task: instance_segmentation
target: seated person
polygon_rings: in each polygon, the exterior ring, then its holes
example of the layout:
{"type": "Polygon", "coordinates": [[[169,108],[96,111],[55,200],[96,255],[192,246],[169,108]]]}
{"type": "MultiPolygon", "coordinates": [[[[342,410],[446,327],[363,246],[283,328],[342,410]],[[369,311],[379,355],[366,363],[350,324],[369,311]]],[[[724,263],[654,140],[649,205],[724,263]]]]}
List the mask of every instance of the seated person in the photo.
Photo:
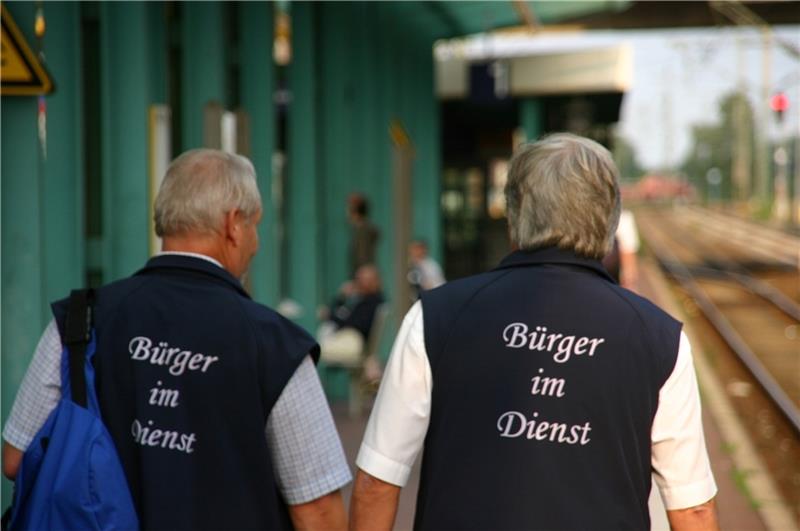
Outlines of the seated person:
{"type": "Polygon", "coordinates": [[[329,364],[354,366],[360,364],[365,342],[369,336],[376,310],[384,300],[381,290],[381,278],[375,265],[367,264],[357,268],[354,280],[344,283],[331,306],[327,319],[320,327],[318,335],[321,351],[321,359],[329,364]]]}

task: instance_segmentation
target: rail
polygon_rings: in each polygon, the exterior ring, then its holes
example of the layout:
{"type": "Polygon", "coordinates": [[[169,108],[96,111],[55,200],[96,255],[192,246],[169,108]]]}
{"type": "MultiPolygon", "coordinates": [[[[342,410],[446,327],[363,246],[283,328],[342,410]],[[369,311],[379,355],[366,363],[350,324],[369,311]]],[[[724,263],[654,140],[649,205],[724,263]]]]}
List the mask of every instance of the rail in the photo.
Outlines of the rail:
{"type": "Polygon", "coordinates": [[[761,226],[733,216],[694,206],[686,206],[681,208],[681,213],[688,219],[698,222],[699,228],[704,231],[718,236],[747,249],[747,251],[773,261],[796,268],[800,268],[800,238],[795,236],[772,228],[761,226]]]}
{"type": "MultiPolygon", "coordinates": [[[[738,358],[748,370],[759,385],[792,427],[796,434],[800,436],[800,412],[793,402],[761,362],[757,356],[741,337],[723,314],[695,281],[695,276],[689,268],[685,265],[664,245],[651,239],[647,242],[657,260],[672,277],[689,293],[705,316],[738,358]]],[[[784,310],[788,310],[794,314],[797,310],[787,306],[784,310]]],[[[794,301],[789,301],[795,306],[794,301]]]]}

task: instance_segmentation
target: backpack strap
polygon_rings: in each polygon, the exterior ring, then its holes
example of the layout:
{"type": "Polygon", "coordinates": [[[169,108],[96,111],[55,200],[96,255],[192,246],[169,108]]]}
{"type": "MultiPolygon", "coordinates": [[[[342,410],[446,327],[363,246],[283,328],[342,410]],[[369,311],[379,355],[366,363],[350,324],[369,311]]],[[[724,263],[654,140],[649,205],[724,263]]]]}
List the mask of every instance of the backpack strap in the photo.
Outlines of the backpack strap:
{"type": "Polygon", "coordinates": [[[94,299],[94,290],[90,289],[71,290],[66,319],[64,333],[64,343],[69,351],[69,367],[70,387],[73,401],[78,405],[87,408],[87,390],[84,367],[86,348],[91,339],[92,319],[92,306],[94,299]]]}

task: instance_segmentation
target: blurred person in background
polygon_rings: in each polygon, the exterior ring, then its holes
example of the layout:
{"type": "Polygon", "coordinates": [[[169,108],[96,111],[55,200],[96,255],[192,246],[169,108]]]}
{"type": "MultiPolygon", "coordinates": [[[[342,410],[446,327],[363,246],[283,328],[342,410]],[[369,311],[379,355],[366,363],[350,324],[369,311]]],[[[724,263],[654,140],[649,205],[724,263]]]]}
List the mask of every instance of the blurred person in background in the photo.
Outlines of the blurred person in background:
{"type": "Polygon", "coordinates": [[[620,212],[618,173],[608,150],[591,140],[562,132],[521,147],[512,158],[505,192],[512,252],[492,271],[450,282],[436,290],[424,292],[406,316],[396,338],[356,462],[358,470],[351,503],[351,530],[391,530],[401,490],[420,451],[423,455],[415,519],[415,529],[650,529],[648,501],[653,473],[673,530],[718,530],[714,499],[717,491],[705,446],[698,389],[689,343],[681,324],[651,303],[614,283],[599,261],[610,249],[620,212]]]}
{"type": "Polygon", "coordinates": [[[418,239],[411,242],[408,247],[409,263],[410,269],[408,275],[408,279],[413,291],[414,300],[418,299],[421,292],[433,289],[445,283],[445,279],[441,267],[433,258],[429,256],[427,243],[423,239],[418,239]]]}
{"type": "Polygon", "coordinates": [[[348,198],[347,215],[351,230],[351,235],[349,247],[349,264],[351,277],[355,276],[358,268],[363,265],[376,263],[376,250],[380,235],[379,229],[369,220],[369,203],[365,196],[359,193],[353,193],[348,198]]]}
{"type": "Polygon", "coordinates": [[[633,213],[628,210],[621,210],[619,223],[616,231],[612,249],[604,258],[602,262],[614,280],[624,287],[636,292],[638,288],[638,253],[640,246],[640,242],[633,213]]]}
{"type": "Polygon", "coordinates": [[[332,365],[354,366],[366,361],[365,376],[368,380],[373,380],[380,376],[380,367],[373,364],[378,360],[362,360],[365,345],[370,335],[377,309],[384,301],[380,274],[373,264],[364,264],[357,269],[354,279],[343,284],[333,300],[329,309],[323,310],[323,322],[318,331],[321,353],[321,360],[332,365]],[[378,371],[377,377],[374,371],[378,371]]]}

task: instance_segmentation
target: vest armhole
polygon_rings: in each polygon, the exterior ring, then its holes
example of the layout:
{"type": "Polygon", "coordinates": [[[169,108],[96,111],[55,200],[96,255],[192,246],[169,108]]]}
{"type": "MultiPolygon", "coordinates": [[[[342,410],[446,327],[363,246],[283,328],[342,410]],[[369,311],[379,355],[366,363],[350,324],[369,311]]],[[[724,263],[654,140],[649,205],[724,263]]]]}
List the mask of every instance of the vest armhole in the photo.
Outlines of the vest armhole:
{"type": "Polygon", "coordinates": [[[668,314],[662,309],[649,300],[634,293],[634,297],[641,300],[641,304],[636,304],[621,294],[613,286],[609,286],[609,290],[632,310],[636,317],[626,331],[630,338],[630,332],[636,322],[640,323],[641,327],[646,331],[646,335],[649,340],[645,347],[655,361],[656,368],[658,373],[653,375],[657,381],[658,389],[662,387],[671,374],[677,360],[678,349],[680,344],[680,333],[684,324],[668,314]],[[654,347],[654,345],[664,345],[664,349],[669,348],[669,357],[665,359],[654,347]],[[648,319],[643,314],[649,304],[654,319],[648,319]]]}
{"type": "Polygon", "coordinates": [[[240,318],[246,322],[255,343],[257,354],[256,364],[259,369],[258,377],[265,425],[274,406],[289,381],[307,355],[313,358],[316,352],[320,351],[318,345],[306,331],[269,309],[250,299],[245,299],[234,294],[240,313],[240,318]],[[268,352],[282,349],[285,354],[272,356],[277,372],[270,371],[265,365],[268,352]],[[276,339],[273,345],[265,341],[268,335],[260,326],[272,326],[277,328],[276,332],[270,335],[276,339]],[[295,336],[299,333],[308,337],[309,342],[308,349],[304,348],[303,341],[295,336]],[[265,320],[270,317],[269,312],[274,312],[274,322],[270,323],[265,320]],[[256,311],[265,312],[263,323],[256,311]],[[283,345],[279,344],[284,337],[290,339],[283,345]],[[269,377],[275,378],[274,385],[270,385],[269,377]],[[254,305],[256,310],[250,310],[247,305],[254,305]]]}

